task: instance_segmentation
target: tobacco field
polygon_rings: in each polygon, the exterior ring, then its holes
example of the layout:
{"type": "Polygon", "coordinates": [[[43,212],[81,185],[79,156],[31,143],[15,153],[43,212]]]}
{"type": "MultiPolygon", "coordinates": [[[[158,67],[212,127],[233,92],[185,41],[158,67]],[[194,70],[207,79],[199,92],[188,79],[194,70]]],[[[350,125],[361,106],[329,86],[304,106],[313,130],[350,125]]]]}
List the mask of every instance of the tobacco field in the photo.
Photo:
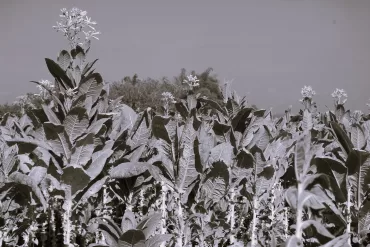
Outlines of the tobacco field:
{"type": "Polygon", "coordinates": [[[358,111],[352,111],[345,108],[346,95],[344,90],[336,89],[333,94],[334,102],[332,109],[322,113],[317,111],[312,88],[305,86],[302,90],[301,110],[295,115],[289,108],[281,118],[273,118],[271,111],[251,108],[245,99],[233,92],[227,83],[222,86],[223,104],[216,102],[193,92],[198,85],[197,77],[190,75],[184,82],[187,92],[186,99],[174,99],[170,93],[163,92],[163,109],[156,110],[149,108],[137,112],[127,105],[121,103],[121,99],[112,100],[108,98],[109,88],[99,73],[94,70],[95,60],[89,60],[87,56],[90,48],[74,41],[70,31],[81,31],[76,25],[87,18],[85,12],[74,9],[71,13],[62,10],[68,25],[61,28],[71,43],[71,49],[61,51],[56,59],[44,59],[53,81],[52,86],[34,81],[46,96],[41,109],[25,109],[21,117],[5,113],[0,122],[0,246],[55,247],[83,246],[88,247],[150,247],[285,246],[289,247],[306,246],[338,247],[353,246],[370,246],[370,116],[358,111]]]}

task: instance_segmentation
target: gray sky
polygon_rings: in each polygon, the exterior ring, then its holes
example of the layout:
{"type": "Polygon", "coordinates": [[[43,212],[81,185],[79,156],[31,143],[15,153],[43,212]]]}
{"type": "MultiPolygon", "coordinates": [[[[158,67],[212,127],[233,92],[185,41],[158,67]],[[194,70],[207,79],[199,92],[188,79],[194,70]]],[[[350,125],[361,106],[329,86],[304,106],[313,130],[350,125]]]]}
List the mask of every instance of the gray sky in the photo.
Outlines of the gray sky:
{"type": "Polygon", "coordinates": [[[325,104],[332,109],[333,101],[330,95],[336,87],[345,89],[348,94],[347,107],[353,110],[358,109],[367,112],[370,95],[370,0],[364,0],[192,0],[184,1],[166,0],[136,1],[40,0],[0,0],[0,68],[1,80],[0,103],[13,102],[16,96],[30,92],[36,92],[35,85],[29,80],[53,79],[47,69],[44,58],[56,59],[57,52],[70,47],[63,36],[51,28],[59,19],[60,9],[76,7],[87,11],[92,20],[98,22],[97,29],[102,32],[99,41],[93,40],[89,59],[100,58],[95,67],[106,81],[120,80],[125,76],[138,73],[139,78],[158,78],[165,76],[172,77],[179,74],[181,68],[201,72],[211,66],[220,80],[233,79],[233,88],[241,95],[247,95],[249,102],[254,103],[263,108],[273,107],[274,112],[282,111],[292,104],[295,112],[301,107],[299,101],[301,88],[305,85],[311,85],[317,94],[314,99],[318,104],[320,110],[326,110],[325,104]]]}

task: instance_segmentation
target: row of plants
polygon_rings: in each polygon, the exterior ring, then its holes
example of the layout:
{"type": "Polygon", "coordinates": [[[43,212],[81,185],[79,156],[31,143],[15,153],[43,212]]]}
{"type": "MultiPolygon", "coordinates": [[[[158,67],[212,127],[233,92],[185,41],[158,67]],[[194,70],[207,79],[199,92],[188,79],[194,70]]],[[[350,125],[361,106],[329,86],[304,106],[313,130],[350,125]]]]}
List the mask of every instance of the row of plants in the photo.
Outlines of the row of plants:
{"type": "Polygon", "coordinates": [[[88,62],[86,57],[90,48],[89,38],[97,33],[94,28],[87,36],[86,42],[77,42],[75,36],[85,27],[94,25],[84,11],[74,8],[69,11],[62,9],[62,16],[67,22],[57,24],[71,43],[71,50],[62,50],[56,60],[46,59],[46,64],[54,80],[52,85],[36,82],[45,94],[41,109],[25,109],[21,118],[9,113],[4,115],[0,123],[0,246],[110,246],[115,247],[202,246],[320,246],[324,247],[345,246],[366,246],[370,244],[370,202],[369,198],[370,172],[370,116],[358,111],[352,112],[344,108],[346,93],[338,88],[332,95],[335,100],[334,110],[319,114],[313,100],[314,92],[311,87],[304,87],[301,91],[303,108],[297,115],[288,110],[282,118],[273,118],[271,112],[249,106],[245,100],[232,93],[227,82],[221,89],[223,102],[216,102],[195,91],[199,83],[197,76],[189,75],[182,84],[187,88],[185,98],[175,98],[170,92],[163,92],[162,109],[147,108],[138,112],[122,102],[121,98],[110,100],[108,86],[93,68],[96,60],[88,62]]]}

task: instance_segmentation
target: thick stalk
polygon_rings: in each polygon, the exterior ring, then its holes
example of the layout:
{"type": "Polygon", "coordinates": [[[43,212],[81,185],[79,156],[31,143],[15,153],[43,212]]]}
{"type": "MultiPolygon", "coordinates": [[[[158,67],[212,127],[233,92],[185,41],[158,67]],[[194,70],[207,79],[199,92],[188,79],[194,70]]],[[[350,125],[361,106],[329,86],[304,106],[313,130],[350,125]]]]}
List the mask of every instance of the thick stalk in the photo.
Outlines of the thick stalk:
{"type": "Polygon", "coordinates": [[[184,229],[183,210],[181,203],[181,192],[177,192],[178,194],[178,199],[177,197],[178,203],[177,202],[178,210],[178,234],[176,247],[183,247],[183,243],[184,229]]]}
{"type": "Polygon", "coordinates": [[[64,233],[63,231],[64,241],[63,239],[64,246],[69,247],[71,243],[70,244],[71,232],[72,230],[70,218],[72,209],[71,191],[71,187],[68,185],[66,185],[64,186],[66,195],[65,196],[65,200],[63,206],[64,211],[63,218],[63,227],[64,233]]]}
{"type": "MultiPolygon", "coordinates": [[[[351,230],[351,188],[348,182],[347,188],[348,186],[347,192],[348,190],[347,197],[347,223],[346,232],[349,234],[347,235],[350,236],[351,230]]],[[[351,247],[351,238],[350,237],[348,239],[348,243],[351,247]]]]}
{"type": "Polygon", "coordinates": [[[288,213],[288,208],[286,207],[284,207],[284,232],[285,240],[288,239],[289,235],[288,234],[289,228],[288,213]]]}
{"type": "Polygon", "coordinates": [[[140,217],[143,217],[144,199],[144,191],[141,187],[139,197],[139,206],[140,208],[139,213],[140,217]]]}
{"type": "Polygon", "coordinates": [[[296,235],[295,233],[296,238],[300,241],[302,241],[302,226],[303,210],[303,206],[304,202],[302,201],[301,203],[299,200],[303,192],[303,188],[301,183],[302,182],[298,181],[298,194],[297,199],[298,197],[297,204],[296,221],[296,235]]]}
{"type": "Polygon", "coordinates": [[[234,235],[235,221],[235,206],[234,201],[235,193],[234,188],[231,188],[230,191],[230,225],[230,244],[234,244],[235,239],[234,235]]]}
{"type": "MultiPolygon", "coordinates": [[[[161,182],[161,189],[162,193],[161,198],[162,202],[161,203],[161,210],[162,214],[161,223],[161,234],[166,234],[166,218],[167,214],[166,203],[166,197],[167,189],[166,185],[162,180],[161,182]]],[[[163,243],[162,242],[161,247],[165,247],[165,243],[163,243]]]]}
{"type": "Polygon", "coordinates": [[[252,228],[252,235],[251,246],[253,247],[257,246],[257,224],[258,218],[257,220],[258,204],[258,198],[255,194],[255,196],[253,196],[253,211],[252,228]]]}

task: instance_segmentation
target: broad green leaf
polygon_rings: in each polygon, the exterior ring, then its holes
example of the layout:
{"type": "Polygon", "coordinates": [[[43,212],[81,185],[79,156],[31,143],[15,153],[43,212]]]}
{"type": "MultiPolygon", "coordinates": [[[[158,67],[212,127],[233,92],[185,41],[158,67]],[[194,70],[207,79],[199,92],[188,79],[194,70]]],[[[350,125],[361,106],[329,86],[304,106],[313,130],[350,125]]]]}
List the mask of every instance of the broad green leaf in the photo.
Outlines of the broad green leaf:
{"type": "Polygon", "coordinates": [[[27,149],[31,152],[38,147],[44,148],[44,149],[48,150],[53,151],[53,148],[46,143],[34,139],[24,138],[13,138],[10,140],[6,140],[9,146],[17,144],[19,146],[25,146],[25,149],[27,149]]]}
{"type": "Polygon", "coordinates": [[[226,115],[226,113],[224,109],[216,102],[212,100],[204,98],[199,98],[199,101],[202,102],[203,102],[211,106],[212,108],[217,110],[223,114],[226,115]]]}
{"type": "Polygon", "coordinates": [[[81,194],[81,196],[77,195],[75,199],[77,202],[73,210],[75,210],[77,207],[79,203],[86,201],[92,196],[97,194],[103,187],[106,182],[107,182],[108,176],[106,176],[101,179],[98,180],[94,183],[84,188],[81,194]],[[79,197],[81,198],[78,198],[79,197]]]}
{"type": "Polygon", "coordinates": [[[305,109],[303,113],[302,128],[305,131],[310,131],[313,127],[313,120],[312,115],[309,111],[308,109],[305,109]]]}
{"type": "Polygon", "coordinates": [[[176,110],[178,111],[183,119],[187,119],[188,115],[189,115],[189,111],[188,109],[183,102],[176,102],[175,105],[176,110]]]}
{"type": "Polygon", "coordinates": [[[351,175],[354,180],[354,184],[352,184],[355,190],[355,194],[356,202],[359,206],[362,203],[369,188],[370,180],[370,152],[354,149],[350,153],[346,162],[346,165],[348,169],[348,174],[351,175]]]}
{"type": "Polygon", "coordinates": [[[89,183],[90,181],[90,177],[86,173],[82,167],[73,165],[71,165],[64,168],[63,169],[63,173],[61,177],[62,184],[63,183],[71,186],[71,192],[72,198],[79,191],[84,189],[89,183]]]}
{"type": "Polygon", "coordinates": [[[69,53],[65,50],[62,50],[59,55],[57,59],[57,61],[60,67],[65,71],[69,66],[71,62],[71,57],[69,53]]]}
{"type": "Polygon", "coordinates": [[[315,227],[318,234],[322,235],[329,238],[334,238],[336,237],[332,235],[319,221],[313,220],[307,220],[303,222],[302,223],[302,228],[303,230],[311,226],[315,227]]]}
{"type": "Polygon", "coordinates": [[[196,137],[196,132],[193,126],[193,118],[189,118],[187,121],[181,136],[181,140],[180,140],[182,152],[180,158],[177,170],[176,183],[177,187],[180,191],[182,190],[186,191],[192,182],[196,179],[198,174],[195,168],[194,142],[196,137]]]}
{"type": "Polygon", "coordinates": [[[344,163],[339,160],[329,157],[316,157],[315,160],[317,171],[319,173],[324,174],[328,177],[330,182],[330,186],[337,201],[338,202],[345,202],[347,199],[347,169],[344,163]]]}
{"type": "Polygon", "coordinates": [[[69,111],[64,121],[63,120],[63,125],[67,135],[68,135],[70,142],[73,143],[77,137],[78,137],[83,134],[86,129],[87,129],[89,124],[89,120],[85,109],[81,107],[75,107],[69,111]]]}
{"type": "Polygon", "coordinates": [[[95,59],[94,61],[90,63],[88,62],[85,66],[82,72],[82,74],[83,76],[87,74],[92,67],[98,60],[99,59],[95,59]]]}
{"type": "Polygon", "coordinates": [[[70,158],[72,146],[66,133],[63,126],[54,124],[49,122],[46,122],[42,125],[44,126],[45,136],[47,140],[47,141],[52,148],[52,150],[56,152],[57,154],[61,154],[65,156],[67,160],[68,159],[70,158]]]}
{"type": "Polygon", "coordinates": [[[61,123],[58,117],[57,116],[49,106],[43,104],[42,107],[49,121],[50,122],[56,125],[61,125],[61,123]]]}
{"type": "Polygon", "coordinates": [[[36,196],[39,201],[43,206],[44,210],[47,208],[47,203],[41,190],[38,186],[38,181],[34,180],[33,177],[31,177],[16,171],[17,172],[13,172],[9,177],[9,181],[12,182],[16,182],[14,183],[25,185],[29,187],[33,192],[36,196]]]}
{"type": "Polygon", "coordinates": [[[92,123],[89,127],[85,132],[86,133],[91,133],[95,135],[97,135],[102,128],[105,122],[106,122],[110,119],[106,118],[102,118],[104,119],[100,119],[92,123]]]}
{"type": "Polygon", "coordinates": [[[147,111],[146,111],[142,113],[141,113],[132,129],[131,134],[130,133],[131,138],[128,140],[127,144],[131,146],[131,148],[135,148],[142,145],[147,143],[150,136],[151,129],[150,128],[150,121],[149,116],[147,111]]]}
{"type": "Polygon", "coordinates": [[[90,75],[89,75],[81,80],[80,84],[78,88],[78,92],[77,96],[81,95],[86,94],[86,97],[91,97],[93,103],[96,102],[102,91],[104,84],[103,85],[103,80],[100,74],[98,73],[94,73],[90,75]]]}
{"type": "Polygon", "coordinates": [[[246,128],[246,122],[248,117],[252,111],[252,108],[243,108],[243,109],[239,111],[235,117],[233,117],[232,122],[232,126],[234,130],[234,131],[238,131],[242,133],[244,133],[244,132],[246,128]]]}
{"type": "Polygon", "coordinates": [[[162,139],[167,142],[170,143],[171,143],[171,141],[169,135],[165,126],[168,124],[171,119],[170,117],[154,116],[152,122],[152,132],[154,136],[154,137],[162,139]]]}
{"type": "Polygon", "coordinates": [[[137,224],[134,213],[128,209],[126,209],[124,214],[122,218],[121,224],[121,228],[122,232],[125,232],[132,229],[136,229],[137,224]]]}
{"type": "Polygon", "coordinates": [[[161,244],[169,241],[170,239],[171,241],[172,235],[170,234],[157,234],[152,237],[145,242],[145,247],[156,247],[161,246],[161,244]]]}
{"type": "Polygon", "coordinates": [[[268,130],[266,126],[264,125],[262,126],[260,126],[257,132],[253,135],[253,139],[251,141],[248,145],[248,147],[249,149],[253,147],[255,145],[262,150],[265,150],[270,140],[270,135],[268,130]]]}
{"type": "Polygon", "coordinates": [[[209,172],[202,183],[201,188],[201,194],[204,201],[207,206],[211,203],[212,204],[216,202],[220,201],[220,199],[226,195],[227,190],[226,190],[229,183],[230,177],[227,165],[222,162],[214,162],[209,172]]]}
{"type": "Polygon", "coordinates": [[[33,167],[28,175],[30,177],[32,177],[33,181],[37,184],[35,185],[39,185],[42,180],[43,180],[47,173],[47,169],[46,167],[36,166],[34,167],[33,167]]]}
{"type": "Polygon", "coordinates": [[[107,163],[108,158],[113,154],[113,150],[109,149],[104,149],[101,151],[99,151],[98,155],[93,159],[91,164],[90,165],[86,170],[86,174],[90,176],[91,179],[93,179],[97,177],[100,174],[104,167],[107,163]]]}
{"type": "Polygon", "coordinates": [[[114,241],[111,242],[117,242],[120,237],[123,233],[117,224],[111,219],[107,217],[97,217],[96,220],[99,225],[99,229],[106,231],[109,236],[113,237],[114,241]]]}
{"type": "Polygon", "coordinates": [[[149,163],[143,162],[126,162],[118,165],[114,167],[109,171],[109,176],[110,174],[111,178],[116,179],[127,178],[137,176],[143,173],[148,170],[151,165],[149,163]]]}
{"type": "Polygon", "coordinates": [[[310,134],[302,136],[297,140],[296,146],[295,144],[294,159],[294,164],[295,174],[298,181],[300,181],[306,174],[308,170],[310,164],[310,160],[307,159],[310,157],[306,157],[309,155],[305,155],[309,152],[310,148],[310,140],[311,142],[310,134]]]}
{"type": "Polygon", "coordinates": [[[161,220],[161,213],[154,213],[152,214],[147,216],[142,219],[138,224],[136,228],[136,229],[141,230],[144,234],[146,239],[148,239],[154,232],[159,224],[161,220]]]}
{"type": "Polygon", "coordinates": [[[362,149],[365,147],[366,143],[365,135],[363,131],[363,130],[360,125],[356,124],[356,125],[351,127],[351,141],[354,147],[354,148],[358,149],[362,149]]]}
{"type": "Polygon", "coordinates": [[[216,162],[220,161],[224,162],[227,166],[231,166],[232,163],[234,158],[233,150],[233,146],[229,143],[222,143],[214,147],[210,150],[209,158],[208,159],[208,164],[211,165],[216,162]]]}
{"type": "Polygon", "coordinates": [[[85,166],[91,158],[94,150],[94,138],[93,140],[94,135],[91,133],[81,139],[77,140],[76,144],[73,146],[72,151],[71,159],[70,163],[73,164],[82,165],[80,166],[85,166]]]}
{"type": "Polygon", "coordinates": [[[144,231],[134,229],[130,229],[132,230],[129,230],[122,235],[119,240],[119,247],[145,247],[145,236],[143,232],[144,231]]]}
{"type": "Polygon", "coordinates": [[[289,237],[287,241],[284,243],[284,247],[303,247],[303,244],[301,240],[299,240],[296,236],[293,236],[289,237]]]}
{"type": "Polygon", "coordinates": [[[347,155],[349,154],[354,147],[350,139],[346,133],[340,126],[340,125],[334,122],[331,122],[330,125],[332,129],[332,131],[338,142],[341,146],[343,151],[347,155]]]}
{"type": "Polygon", "coordinates": [[[62,85],[64,88],[66,90],[70,88],[74,88],[74,86],[71,80],[66,74],[62,68],[56,63],[52,60],[47,58],[45,58],[46,63],[49,71],[56,79],[62,83],[62,85]]]}

